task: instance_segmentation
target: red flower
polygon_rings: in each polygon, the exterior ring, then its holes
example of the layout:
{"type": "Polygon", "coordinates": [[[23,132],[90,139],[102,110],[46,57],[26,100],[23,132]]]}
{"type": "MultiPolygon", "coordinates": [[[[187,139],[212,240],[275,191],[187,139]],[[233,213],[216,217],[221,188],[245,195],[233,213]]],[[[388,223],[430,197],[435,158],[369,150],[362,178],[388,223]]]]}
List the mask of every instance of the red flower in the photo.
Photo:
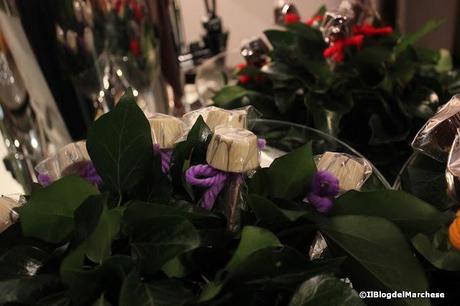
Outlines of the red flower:
{"type": "Polygon", "coordinates": [[[393,31],[392,27],[386,26],[388,27],[380,27],[380,28],[372,26],[371,24],[365,23],[367,24],[357,25],[353,27],[353,34],[357,35],[358,34],[362,34],[367,36],[384,35],[389,35],[393,33],[393,31]]]}
{"type": "Polygon", "coordinates": [[[132,39],[130,42],[130,50],[133,55],[137,57],[138,56],[142,53],[141,52],[139,42],[137,39],[132,39]]]}
{"type": "Polygon", "coordinates": [[[138,23],[142,22],[144,16],[140,6],[136,0],[132,0],[130,6],[133,12],[135,18],[138,23]]]}
{"type": "Polygon", "coordinates": [[[323,16],[322,15],[319,15],[315,16],[311,18],[306,21],[306,25],[311,26],[315,25],[317,23],[321,22],[323,20],[323,16]]]}
{"type": "Polygon", "coordinates": [[[296,23],[300,21],[300,18],[298,14],[292,13],[286,13],[288,14],[284,15],[284,24],[286,25],[296,23]]]}
{"type": "Polygon", "coordinates": [[[240,75],[239,78],[239,83],[243,85],[248,85],[246,84],[250,83],[250,77],[247,75],[240,75]]]}

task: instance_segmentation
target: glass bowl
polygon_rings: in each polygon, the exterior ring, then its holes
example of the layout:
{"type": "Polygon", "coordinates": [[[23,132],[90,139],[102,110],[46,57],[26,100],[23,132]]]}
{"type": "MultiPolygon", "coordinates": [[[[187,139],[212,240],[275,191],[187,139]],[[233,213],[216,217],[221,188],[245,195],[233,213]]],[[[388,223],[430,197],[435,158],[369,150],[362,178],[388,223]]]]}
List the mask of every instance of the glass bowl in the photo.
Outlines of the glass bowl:
{"type": "Polygon", "coordinates": [[[213,104],[212,97],[226,85],[235,85],[239,82],[234,73],[234,71],[238,64],[245,63],[245,60],[238,50],[232,50],[227,52],[221,53],[205,61],[197,68],[196,79],[195,83],[197,92],[201,103],[204,105],[208,105],[213,104]]]}
{"type": "MultiPolygon", "coordinates": [[[[324,154],[327,151],[345,153],[359,157],[364,159],[364,156],[348,145],[332,136],[312,128],[298,124],[281,121],[264,119],[256,119],[249,122],[250,128],[257,136],[263,138],[267,141],[267,145],[261,154],[261,164],[266,166],[270,161],[291,151],[311,141],[314,155],[324,154]]],[[[372,174],[362,187],[361,191],[367,191],[391,189],[391,186],[377,168],[367,161],[372,169],[372,174]]]]}
{"type": "Polygon", "coordinates": [[[446,162],[440,162],[429,157],[419,152],[414,152],[401,169],[393,186],[394,189],[405,191],[433,205],[442,210],[445,210],[455,205],[455,203],[447,194],[447,184],[445,176],[446,162]]]}

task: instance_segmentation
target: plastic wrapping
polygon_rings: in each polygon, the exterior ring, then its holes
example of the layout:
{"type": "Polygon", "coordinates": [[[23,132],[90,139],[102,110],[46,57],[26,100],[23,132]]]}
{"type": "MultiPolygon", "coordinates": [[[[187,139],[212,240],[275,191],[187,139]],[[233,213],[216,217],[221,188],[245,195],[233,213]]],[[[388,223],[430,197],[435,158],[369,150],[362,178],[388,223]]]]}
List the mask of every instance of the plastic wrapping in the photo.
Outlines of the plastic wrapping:
{"type": "Polygon", "coordinates": [[[22,201],[17,201],[9,197],[5,196],[1,196],[0,199],[0,233],[2,232],[17,221],[19,217],[18,213],[14,211],[14,208],[19,207],[22,205],[22,201]]]}
{"type": "Polygon", "coordinates": [[[259,164],[259,157],[257,136],[250,131],[243,128],[237,128],[222,126],[216,127],[216,129],[208,147],[206,159],[208,164],[217,169],[226,172],[243,173],[258,168],[259,164]]]}
{"type": "Polygon", "coordinates": [[[212,106],[200,109],[186,113],[182,118],[185,125],[185,135],[192,128],[199,116],[203,116],[203,119],[211,130],[214,131],[216,127],[221,126],[237,128],[248,128],[248,122],[259,117],[259,113],[251,106],[249,106],[232,110],[227,110],[212,106]]]}
{"type": "Polygon", "coordinates": [[[184,133],[185,127],[184,123],[179,119],[175,117],[167,115],[161,114],[156,114],[148,118],[149,123],[151,128],[152,139],[153,143],[159,145],[159,149],[170,149],[174,148],[176,143],[180,137],[182,137],[184,133]]]}
{"type": "Polygon", "coordinates": [[[284,25],[284,20],[286,15],[288,14],[292,14],[299,15],[299,12],[295,5],[290,1],[280,0],[278,0],[275,6],[274,13],[274,20],[277,25],[284,25]]]}
{"type": "Polygon", "coordinates": [[[236,128],[220,126],[215,131],[207,150],[207,154],[206,159],[208,164],[214,168],[224,172],[227,178],[225,182],[224,189],[222,190],[224,201],[218,208],[226,216],[227,220],[228,229],[233,232],[238,231],[241,224],[241,210],[244,205],[244,202],[241,191],[244,185],[244,175],[259,167],[259,152],[257,136],[250,131],[243,128],[236,128]]]}
{"type": "Polygon", "coordinates": [[[341,11],[327,12],[324,16],[323,22],[320,28],[321,32],[326,43],[332,43],[339,40],[344,39],[350,36],[352,32],[352,12],[347,10],[345,11],[341,11]]]}
{"type": "Polygon", "coordinates": [[[347,12],[347,15],[352,19],[354,24],[361,24],[364,22],[371,22],[373,18],[376,14],[371,0],[342,0],[339,6],[338,11],[343,12],[347,12]]]}
{"type": "Polygon", "coordinates": [[[83,168],[87,166],[91,161],[86,148],[86,141],[78,141],[80,142],[71,143],[63,147],[54,155],[40,162],[35,168],[39,175],[40,176],[46,176],[49,182],[53,182],[64,176],[72,174],[80,174],[83,168]]]}
{"type": "Polygon", "coordinates": [[[460,201],[460,133],[457,134],[454,140],[448,157],[446,171],[447,190],[448,194],[452,199],[456,201],[460,201]]]}
{"type": "Polygon", "coordinates": [[[240,50],[241,54],[245,59],[248,64],[253,66],[260,67],[266,63],[268,58],[269,48],[262,38],[257,37],[243,43],[243,44],[240,50]]]}
{"type": "Polygon", "coordinates": [[[452,144],[457,133],[457,129],[460,128],[460,95],[455,95],[450,101],[440,108],[434,116],[426,122],[426,123],[420,130],[415,137],[412,143],[412,147],[417,150],[437,160],[442,161],[446,160],[452,144]]]}
{"type": "Polygon", "coordinates": [[[318,170],[324,170],[330,172],[339,179],[340,189],[341,192],[345,192],[351,190],[359,190],[371,175],[373,171],[371,166],[368,161],[362,158],[343,153],[333,152],[325,152],[324,154],[315,156],[316,165],[318,170]]]}

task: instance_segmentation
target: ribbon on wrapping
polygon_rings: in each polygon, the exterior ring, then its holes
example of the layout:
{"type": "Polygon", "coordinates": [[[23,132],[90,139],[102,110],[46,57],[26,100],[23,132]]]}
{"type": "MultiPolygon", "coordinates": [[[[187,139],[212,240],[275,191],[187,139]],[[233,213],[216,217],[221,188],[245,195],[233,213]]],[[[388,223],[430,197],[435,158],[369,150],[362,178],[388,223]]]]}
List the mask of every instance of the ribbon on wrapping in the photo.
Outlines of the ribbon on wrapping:
{"type": "Polygon", "coordinates": [[[161,160],[162,171],[165,175],[166,174],[169,172],[171,163],[172,154],[172,150],[166,149],[160,149],[160,147],[158,144],[154,144],[154,150],[155,154],[160,154],[161,160]]]}
{"type": "Polygon", "coordinates": [[[363,35],[368,36],[389,35],[393,33],[393,28],[389,26],[385,27],[375,27],[368,23],[364,23],[366,24],[359,25],[355,25],[352,29],[353,34],[356,35],[362,34],[363,35]]]}
{"type": "MultiPolygon", "coordinates": [[[[103,182],[101,177],[98,174],[92,162],[88,162],[85,166],[79,169],[79,171],[78,175],[90,183],[99,187],[101,186],[103,182]]],[[[52,180],[50,176],[46,174],[39,174],[37,177],[39,183],[44,187],[46,187],[52,183],[52,180]]]]}
{"type": "Polygon", "coordinates": [[[333,42],[331,43],[329,47],[324,50],[323,55],[326,58],[330,58],[336,62],[343,62],[344,58],[344,52],[345,48],[351,46],[356,46],[359,50],[362,46],[364,41],[364,37],[368,36],[389,35],[393,33],[392,27],[375,27],[370,24],[366,23],[361,25],[356,25],[352,27],[353,36],[333,42]]]}
{"type": "MultiPolygon", "coordinates": [[[[201,205],[204,209],[211,210],[213,207],[218,195],[222,190],[226,183],[232,180],[236,180],[239,181],[243,179],[243,174],[237,173],[225,172],[214,168],[207,164],[200,164],[190,167],[186,172],[185,177],[187,182],[191,185],[208,189],[204,192],[201,205]]],[[[259,149],[263,149],[266,145],[266,140],[260,137],[257,144],[259,149]]]]}
{"type": "Polygon", "coordinates": [[[339,180],[334,175],[327,171],[317,171],[313,177],[312,182],[312,189],[310,193],[304,199],[305,202],[307,202],[314,207],[317,211],[321,213],[325,213],[329,212],[332,208],[333,204],[333,200],[339,193],[339,180]]]}
{"type": "Polygon", "coordinates": [[[344,54],[345,48],[351,46],[355,46],[359,49],[361,48],[364,40],[364,35],[360,34],[348,38],[342,39],[332,42],[330,46],[324,50],[323,55],[326,58],[330,58],[336,62],[343,62],[345,56],[344,54]]]}
{"type": "Polygon", "coordinates": [[[311,18],[306,21],[306,25],[311,26],[312,26],[322,21],[324,17],[322,15],[319,15],[315,16],[311,18]]]}

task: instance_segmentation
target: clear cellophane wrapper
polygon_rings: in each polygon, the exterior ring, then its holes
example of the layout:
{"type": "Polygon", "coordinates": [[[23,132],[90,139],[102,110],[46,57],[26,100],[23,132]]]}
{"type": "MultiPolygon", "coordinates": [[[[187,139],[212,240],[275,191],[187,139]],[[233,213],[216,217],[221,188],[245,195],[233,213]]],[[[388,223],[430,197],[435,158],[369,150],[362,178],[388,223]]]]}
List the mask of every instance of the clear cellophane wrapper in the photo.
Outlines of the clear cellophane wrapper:
{"type": "Polygon", "coordinates": [[[50,182],[53,182],[64,176],[74,174],[79,174],[82,168],[87,166],[91,162],[86,147],[86,141],[78,141],[67,145],[58,150],[56,154],[40,162],[35,168],[38,174],[45,176],[49,179],[50,182]]]}
{"type": "Polygon", "coordinates": [[[412,143],[412,147],[417,150],[439,161],[445,161],[447,158],[458,129],[460,126],[460,95],[455,95],[450,101],[440,108],[434,116],[426,122],[426,123],[420,130],[415,137],[412,143]]]}
{"type": "Polygon", "coordinates": [[[160,149],[173,149],[180,138],[184,136],[185,126],[184,122],[178,118],[171,116],[159,113],[147,117],[151,128],[152,140],[153,144],[158,145],[160,149]]]}
{"type": "Polygon", "coordinates": [[[327,171],[329,172],[338,178],[341,193],[351,190],[360,190],[363,185],[372,174],[372,167],[366,159],[346,153],[332,152],[327,152],[315,156],[315,162],[317,166],[317,170],[327,171]]]}
{"type": "Polygon", "coordinates": [[[12,197],[6,196],[1,196],[0,199],[0,233],[4,231],[18,220],[19,216],[17,212],[14,209],[21,206],[24,202],[21,195],[17,200],[12,197]]]}
{"type": "Polygon", "coordinates": [[[458,130],[456,136],[454,140],[448,157],[446,171],[447,191],[449,195],[452,199],[456,201],[460,201],[460,130],[458,130]]]}
{"type": "Polygon", "coordinates": [[[210,129],[214,131],[217,126],[226,126],[236,128],[251,128],[250,122],[260,117],[260,113],[256,109],[251,106],[229,110],[224,109],[213,106],[203,108],[183,114],[182,120],[185,128],[183,135],[180,140],[184,140],[186,136],[195,123],[197,119],[201,116],[210,129]]]}
{"type": "MultiPolygon", "coordinates": [[[[315,156],[315,161],[318,171],[328,171],[339,179],[340,193],[343,193],[350,190],[358,190],[358,192],[372,174],[372,167],[366,159],[346,153],[332,152],[327,152],[315,156]]],[[[315,238],[313,243],[309,251],[309,255],[310,259],[318,259],[322,257],[326,251],[327,247],[326,241],[322,235],[318,233],[315,238]]]]}
{"type": "Polygon", "coordinates": [[[252,174],[259,166],[259,161],[260,155],[257,136],[249,130],[242,128],[235,128],[222,125],[216,127],[212,138],[207,150],[207,154],[206,159],[208,164],[214,168],[226,173],[227,179],[224,187],[220,194],[223,201],[217,204],[217,209],[225,215],[228,221],[228,229],[233,232],[239,231],[241,222],[241,211],[245,206],[242,189],[243,191],[245,187],[245,177],[252,174]]]}

